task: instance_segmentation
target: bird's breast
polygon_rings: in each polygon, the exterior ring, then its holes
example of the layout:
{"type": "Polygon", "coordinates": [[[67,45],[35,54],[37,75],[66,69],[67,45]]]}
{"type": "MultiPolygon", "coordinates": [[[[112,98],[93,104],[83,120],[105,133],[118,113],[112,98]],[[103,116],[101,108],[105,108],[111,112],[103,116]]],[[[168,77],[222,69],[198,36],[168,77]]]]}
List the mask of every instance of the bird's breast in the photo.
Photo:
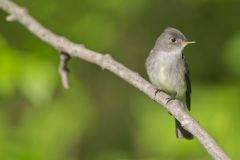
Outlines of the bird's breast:
{"type": "Polygon", "coordinates": [[[166,55],[158,57],[158,65],[156,65],[158,72],[157,78],[158,78],[159,87],[167,92],[171,94],[176,94],[181,97],[182,96],[184,95],[186,90],[185,77],[185,69],[184,62],[182,58],[177,56],[177,55],[166,55]]]}

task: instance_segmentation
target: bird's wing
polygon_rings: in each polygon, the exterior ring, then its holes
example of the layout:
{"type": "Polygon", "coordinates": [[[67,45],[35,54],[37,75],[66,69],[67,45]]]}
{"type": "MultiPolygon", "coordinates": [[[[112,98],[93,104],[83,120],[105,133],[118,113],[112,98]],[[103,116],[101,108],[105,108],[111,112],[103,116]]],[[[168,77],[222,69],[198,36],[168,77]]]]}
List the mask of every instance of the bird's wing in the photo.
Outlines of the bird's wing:
{"type": "Polygon", "coordinates": [[[183,57],[186,71],[185,69],[185,80],[187,88],[186,91],[186,104],[189,111],[190,111],[191,107],[190,108],[191,100],[191,80],[190,82],[189,72],[188,65],[184,56],[183,57]]]}

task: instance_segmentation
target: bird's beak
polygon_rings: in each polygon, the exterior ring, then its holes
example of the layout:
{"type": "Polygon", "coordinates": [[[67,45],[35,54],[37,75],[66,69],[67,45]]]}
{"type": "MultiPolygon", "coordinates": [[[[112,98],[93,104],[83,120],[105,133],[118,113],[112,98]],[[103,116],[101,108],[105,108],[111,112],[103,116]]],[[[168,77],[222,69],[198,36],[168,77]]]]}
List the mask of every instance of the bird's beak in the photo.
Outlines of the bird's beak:
{"type": "Polygon", "coordinates": [[[184,41],[181,43],[186,45],[196,43],[195,41],[191,41],[187,40],[188,41],[184,41]]]}

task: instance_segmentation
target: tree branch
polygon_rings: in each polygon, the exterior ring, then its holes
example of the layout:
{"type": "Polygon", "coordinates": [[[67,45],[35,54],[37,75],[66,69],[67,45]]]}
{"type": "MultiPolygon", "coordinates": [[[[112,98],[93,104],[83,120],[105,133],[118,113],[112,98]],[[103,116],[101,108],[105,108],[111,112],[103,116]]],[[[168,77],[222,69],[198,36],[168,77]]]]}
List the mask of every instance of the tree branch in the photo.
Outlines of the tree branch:
{"type": "Polygon", "coordinates": [[[67,89],[69,88],[69,82],[68,77],[69,69],[67,67],[69,61],[71,57],[66,53],[62,52],[61,51],[60,57],[59,72],[59,73],[61,77],[64,88],[67,89]]]}
{"type": "Polygon", "coordinates": [[[205,148],[212,157],[213,159],[222,160],[228,160],[229,158],[214,140],[199,124],[198,122],[191,117],[188,113],[183,110],[183,105],[179,100],[174,100],[168,103],[167,102],[168,95],[162,92],[158,93],[155,97],[155,87],[139,75],[113,59],[109,54],[104,55],[86,48],[81,45],[74,43],[67,39],[63,37],[57,35],[53,33],[49,30],[43,26],[31,16],[27,12],[27,10],[19,6],[13,2],[9,0],[0,0],[0,8],[10,15],[5,19],[8,21],[17,21],[21,24],[36,36],[47,43],[55,48],[62,53],[66,53],[62,59],[60,64],[61,68],[60,69],[63,81],[66,87],[68,87],[67,73],[65,69],[66,65],[66,55],[73,58],[77,58],[82,59],[91,63],[98,65],[104,69],[108,70],[118,76],[149,96],[152,100],[153,99],[160,104],[178,120],[183,126],[187,130],[193,134],[205,148]]]}

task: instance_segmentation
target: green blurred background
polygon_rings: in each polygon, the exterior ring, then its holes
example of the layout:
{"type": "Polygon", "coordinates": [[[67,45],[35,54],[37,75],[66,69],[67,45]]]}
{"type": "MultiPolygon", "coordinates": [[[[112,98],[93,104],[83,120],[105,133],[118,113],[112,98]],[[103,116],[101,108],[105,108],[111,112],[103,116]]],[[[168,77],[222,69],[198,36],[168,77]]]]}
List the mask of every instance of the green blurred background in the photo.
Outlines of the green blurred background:
{"type": "MultiPolygon", "coordinates": [[[[113,74],[87,62],[76,59],[72,60],[69,67],[71,71],[70,76],[71,88],[67,90],[63,89],[58,72],[59,57],[57,51],[34,36],[17,22],[9,23],[5,21],[6,13],[0,10],[0,153],[0,159],[5,160],[122,160],[162,160],[189,159],[206,160],[211,158],[197,140],[189,141],[176,139],[175,135],[174,120],[164,109],[136,89],[113,74]]],[[[197,42],[197,43],[186,48],[184,52],[189,63],[192,83],[192,109],[191,113],[233,159],[240,159],[240,97],[240,25],[239,16],[240,0],[234,0],[95,0],[15,0],[19,4],[26,7],[33,16],[49,29],[89,48],[104,53],[109,53],[117,60],[146,78],[146,72],[144,66],[145,60],[154,44],[156,39],[165,27],[171,26],[180,29],[188,38],[197,42]]]]}

